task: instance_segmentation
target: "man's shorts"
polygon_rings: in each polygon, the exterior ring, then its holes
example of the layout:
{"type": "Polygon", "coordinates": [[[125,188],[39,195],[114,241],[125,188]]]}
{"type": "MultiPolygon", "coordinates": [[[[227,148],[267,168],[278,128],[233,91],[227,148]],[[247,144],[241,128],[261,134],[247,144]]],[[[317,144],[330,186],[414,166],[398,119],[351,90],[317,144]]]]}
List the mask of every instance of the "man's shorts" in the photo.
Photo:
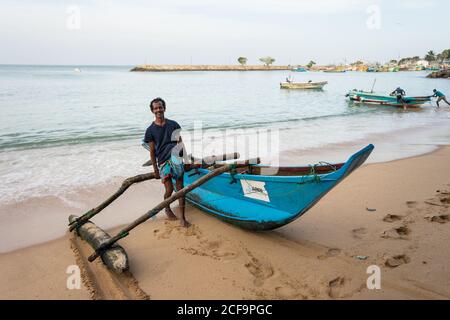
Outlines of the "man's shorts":
{"type": "Polygon", "coordinates": [[[162,183],[163,183],[168,179],[173,178],[174,180],[178,180],[182,178],[184,173],[184,168],[182,160],[182,158],[171,155],[171,158],[159,166],[159,170],[162,183]]]}

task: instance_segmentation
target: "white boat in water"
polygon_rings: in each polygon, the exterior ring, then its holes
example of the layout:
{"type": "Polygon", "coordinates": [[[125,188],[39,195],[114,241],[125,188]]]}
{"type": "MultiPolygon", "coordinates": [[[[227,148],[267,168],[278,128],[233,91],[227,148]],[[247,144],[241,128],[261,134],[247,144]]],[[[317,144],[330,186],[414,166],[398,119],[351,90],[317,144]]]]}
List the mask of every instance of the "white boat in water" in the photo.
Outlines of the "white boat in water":
{"type": "Polygon", "coordinates": [[[322,81],[324,82],[310,82],[304,83],[286,82],[280,83],[280,88],[283,89],[322,89],[328,82],[326,81],[322,81]]]}

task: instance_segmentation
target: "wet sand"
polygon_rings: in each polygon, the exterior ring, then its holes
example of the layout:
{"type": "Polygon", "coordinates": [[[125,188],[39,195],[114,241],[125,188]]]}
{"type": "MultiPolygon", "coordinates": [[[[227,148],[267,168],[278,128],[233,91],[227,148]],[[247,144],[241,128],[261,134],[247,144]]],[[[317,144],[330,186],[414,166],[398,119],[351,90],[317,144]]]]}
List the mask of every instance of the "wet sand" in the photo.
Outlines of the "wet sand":
{"type": "MultiPolygon", "coordinates": [[[[189,206],[187,216],[193,226],[188,229],[180,228],[177,222],[166,221],[162,214],[139,227],[120,242],[129,254],[131,278],[152,299],[450,299],[450,273],[447,265],[450,260],[450,147],[443,147],[427,155],[384,163],[369,164],[360,168],[325,197],[303,217],[282,228],[267,232],[250,232],[228,225],[189,206]],[[381,274],[381,289],[369,290],[366,285],[367,268],[372,265],[380,266],[381,274]]],[[[0,298],[53,299],[75,299],[92,298],[92,285],[110,285],[111,279],[103,278],[105,283],[85,285],[79,290],[66,289],[66,266],[77,263],[70,237],[66,236],[57,240],[0,255],[0,298]]],[[[108,220],[115,218],[131,221],[158,202],[158,197],[152,196],[145,198],[147,194],[163,194],[159,183],[145,182],[131,188],[126,195],[108,208],[94,220],[102,227],[108,227],[108,220]]],[[[86,206],[80,213],[96,205],[93,194],[85,194],[86,206]]],[[[102,200],[113,188],[95,194],[102,200]]],[[[110,298],[131,298],[113,294],[110,298]]]]}

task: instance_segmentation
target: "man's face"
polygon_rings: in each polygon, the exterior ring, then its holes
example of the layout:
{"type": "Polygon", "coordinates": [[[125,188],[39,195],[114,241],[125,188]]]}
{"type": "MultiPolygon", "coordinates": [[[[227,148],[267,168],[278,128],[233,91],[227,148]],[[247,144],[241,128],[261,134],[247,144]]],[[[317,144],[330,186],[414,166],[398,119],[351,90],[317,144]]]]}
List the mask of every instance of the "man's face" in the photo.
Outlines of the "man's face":
{"type": "Polygon", "coordinates": [[[164,108],[162,103],[158,101],[159,102],[154,102],[153,105],[152,111],[155,115],[156,118],[163,118],[164,116],[164,108]]]}

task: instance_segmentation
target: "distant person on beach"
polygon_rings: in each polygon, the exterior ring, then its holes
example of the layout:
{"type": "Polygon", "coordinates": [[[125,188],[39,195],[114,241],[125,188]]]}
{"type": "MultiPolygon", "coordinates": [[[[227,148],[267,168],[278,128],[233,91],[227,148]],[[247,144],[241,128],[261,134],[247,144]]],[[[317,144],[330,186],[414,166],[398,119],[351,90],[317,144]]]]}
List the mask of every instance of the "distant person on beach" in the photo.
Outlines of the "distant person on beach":
{"type": "MultiPolygon", "coordinates": [[[[164,113],[166,109],[165,101],[161,98],[154,98],[150,104],[150,108],[155,117],[154,121],[147,129],[145,133],[144,142],[149,144],[150,154],[156,179],[160,179],[164,185],[165,189],[164,199],[170,198],[174,190],[172,182],[172,177],[176,182],[177,191],[183,189],[183,181],[184,167],[182,159],[183,146],[180,134],[181,128],[179,124],[175,121],[165,118],[164,113]]],[[[185,218],[185,197],[179,198],[179,205],[181,213],[179,217],[180,223],[183,227],[189,227],[190,223],[185,218]]],[[[177,217],[168,205],[165,209],[166,214],[169,220],[176,220],[177,217]]]]}
{"type": "Polygon", "coordinates": [[[397,103],[402,104],[405,111],[406,109],[406,102],[404,98],[404,97],[406,94],[404,90],[401,88],[399,87],[393,91],[390,95],[392,96],[396,96],[397,100],[397,103]]]}
{"type": "Polygon", "coordinates": [[[436,103],[438,108],[439,108],[439,102],[442,100],[448,104],[449,106],[450,104],[446,99],[446,96],[441,92],[435,89],[433,89],[433,93],[435,93],[431,96],[433,97],[437,97],[436,103]]]}

